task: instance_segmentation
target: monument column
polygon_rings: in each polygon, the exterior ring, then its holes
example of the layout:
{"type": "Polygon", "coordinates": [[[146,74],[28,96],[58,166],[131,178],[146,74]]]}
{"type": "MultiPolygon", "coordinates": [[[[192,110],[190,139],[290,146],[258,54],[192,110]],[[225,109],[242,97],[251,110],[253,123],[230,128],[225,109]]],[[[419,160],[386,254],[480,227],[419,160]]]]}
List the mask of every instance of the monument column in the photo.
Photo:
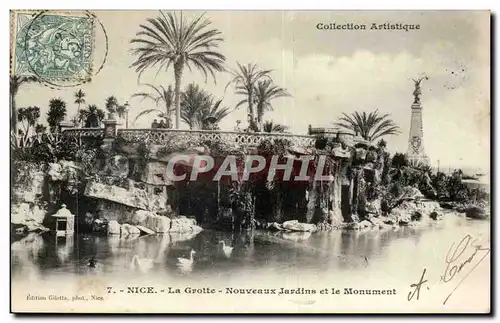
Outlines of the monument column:
{"type": "Polygon", "coordinates": [[[414,97],[414,101],[411,107],[411,122],[408,143],[407,156],[409,162],[420,162],[429,165],[430,163],[429,159],[425,152],[424,147],[423,132],[422,111],[422,107],[420,99],[421,92],[420,85],[422,81],[428,77],[421,77],[417,80],[413,80],[415,83],[415,89],[413,93],[414,97]]]}

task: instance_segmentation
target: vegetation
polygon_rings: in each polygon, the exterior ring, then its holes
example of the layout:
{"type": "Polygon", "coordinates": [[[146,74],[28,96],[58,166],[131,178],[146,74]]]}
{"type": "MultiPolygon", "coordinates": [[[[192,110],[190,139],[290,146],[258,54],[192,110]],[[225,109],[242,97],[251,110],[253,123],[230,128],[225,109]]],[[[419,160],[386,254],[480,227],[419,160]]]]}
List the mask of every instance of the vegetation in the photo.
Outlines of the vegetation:
{"type": "Polygon", "coordinates": [[[35,106],[31,106],[31,107],[24,108],[20,108],[18,112],[18,120],[21,124],[23,127],[23,131],[22,129],[24,139],[26,139],[29,134],[30,136],[30,131],[32,127],[34,127],[40,116],[40,108],[35,106]]]}
{"type": "Polygon", "coordinates": [[[86,94],[81,90],[83,89],[79,89],[78,91],[74,93],[75,100],[74,103],[78,105],[77,111],[76,118],[75,126],[79,125],[78,122],[79,122],[79,118],[81,105],[86,103],[85,98],[86,94]]]}
{"type": "Polygon", "coordinates": [[[114,96],[110,96],[106,98],[105,103],[105,107],[108,112],[112,114],[116,112],[117,112],[118,101],[116,97],[114,96]]]}
{"type": "Polygon", "coordinates": [[[20,87],[24,84],[32,83],[37,81],[36,77],[29,76],[25,76],[11,75],[10,78],[10,94],[9,98],[10,102],[11,124],[11,129],[15,135],[17,132],[17,124],[18,118],[17,116],[16,97],[20,87]]]}
{"type": "Polygon", "coordinates": [[[67,113],[66,106],[66,102],[59,98],[54,98],[49,101],[49,110],[47,114],[47,121],[51,132],[54,133],[59,131],[59,123],[64,120],[67,113]]]}
{"type": "Polygon", "coordinates": [[[352,131],[361,136],[366,140],[371,142],[384,136],[388,135],[392,135],[400,133],[399,126],[395,124],[393,120],[389,118],[390,114],[379,115],[378,110],[370,113],[362,112],[363,113],[355,112],[350,115],[343,113],[343,115],[336,124],[341,127],[352,131]]]}
{"type": "Polygon", "coordinates": [[[270,80],[270,74],[273,70],[263,70],[258,68],[256,64],[250,63],[245,66],[237,62],[238,69],[230,72],[233,77],[228,85],[231,84],[236,84],[236,94],[245,96],[246,97],[237,103],[236,108],[237,108],[246,103],[248,107],[248,112],[249,124],[252,125],[259,130],[257,125],[256,114],[254,108],[256,87],[259,81],[265,79],[270,80]]]}
{"type": "Polygon", "coordinates": [[[182,93],[181,100],[181,119],[188,125],[190,129],[201,129],[205,130],[208,129],[208,125],[207,120],[211,119],[211,123],[217,124],[230,113],[229,109],[221,107],[222,100],[215,100],[212,95],[199,88],[199,86],[192,83],[187,86],[186,90],[182,93]]]}
{"type": "Polygon", "coordinates": [[[93,127],[96,128],[101,126],[102,121],[105,117],[105,114],[103,110],[98,108],[96,105],[91,104],[85,109],[80,110],[79,113],[79,123],[83,123],[84,127],[89,128],[93,127]]]}
{"type": "Polygon", "coordinates": [[[266,111],[274,111],[271,103],[272,100],[282,97],[286,97],[291,96],[285,89],[275,85],[271,79],[266,79],[258,82],[255,88],[255,95],[257,111],[257,122],[260,128],[262,128],[263,116],[266,111]]]}
{"type": "Polygon", "coordinates": [[[174,92],[170,84],[166,90],[162,85],[158,86],[159,87],[147,83],[143,85],[145,85],[151,89],[151,92],[140,92],[133,95],[132,97],[138,97],[143,98],[141,102],[147,99],[153,101],[158,108],[147,109],[142,111],[135,117],[135,121],[142,116],[147,114],[156,113],[162,118],[167,118],[169,119],[173,111],[174,105],[174,92]]]}
{"type": "Polygon", "coordinates": [[[281,133],[286,131],[288,127],[287,126],[275,123],[272,122],[274,121],[265,121],[262,128],[263,132],[272,133],[281,133]]]}
{"type": "Polygon", "coordinates": [[[146,24],[140,24],[140,30],[130,42],[139,46],[132,51],[137,57],[132,66],[141,75],[145,70],[158,66],[158,73],[163,69],[167,70],[172,66],[174,74],[174,105],[176,109],[176,127],[179,128],[181,118],[180,107],[181,85],[183,72],[186,66],[190,69],[195,68],[202,72],[207,80],[210,73],[215,83],[215,72],[224,71],[225,56],[215,50],[223,40],[220,30],[210,28],[211,22],[202,15],[188,21],[183,16],[182,11],[180,16],[170,12],[165,14],[160,10],[160,16],[148,19],[146,24]]]}
{"type": "MultiPolygon", "coordinates": [[[[231,207],[238,223],[253,228],[256,216],[266,220],[281,221],[291,213],[283,211],[286,203],[308,221],[319,218],[318,222],[326,222],[331,211],[352,213],[353,219],[368,217],[367,204],[381,198],[385,212],[389,211],[408,194],[414,194],[417,188],[427,197],[442,201],[455,201],[467,203],[487,200],[490,196],[481,190],[471,190],[463,183],[464,175],[459,171],[449,176],[439,172],[434,174],[429,166],[421,163],[409,162],[405,154],[397,153],[392,156],[387,150],[386,136],[400,133],[399,128],[388,115],[376,111],[344,114],[336,124],[354,132],[374,144],[368,148],[350,147],[339,138],[317,137],[311,169],[317,169],[320,155],[326,155],[325,172],[336,176],[333,181],[288,183],[279,180],[279,174],[269,181],[258,175],[247,181],[237,180],[223,181],[209,184],[192,183],[192,196],[205,194],[208,201],[195,203],[203,219],[209,206],[218,209],[221,190],[227,192],[225,206],[231,207]],[[333,200],[339,198],[347,205],[347,210],[332,209],[333,200]],[[349,192],[343,192],[346,185],[352,185],[349,192]]],[[[175,109],[177,129],[183,121],[192,129],[214,129],[231,111],[222,105],[223,101],[191,82],[181,91],[184,70],[195,68],[207,78],[210,74],[216,82],[216,72],[224,71],[225,57],[216,49],[223,40],[220,31],[211,27],[211,22],[202,15],[189,21],[173,13],[160,13],[158,17],[148,19],[140,28],[131,43],[137,46],[133,51],[136,60],[131,64],[140,77],[148,69],[158,68],[158,72],[173,70],[174,84],[167,87],[145,83],[145,89],[132,96],[153,102],[155,106],[140,112],[134,120],[148,114],[155,114],[163,118],[170,118],[175,109]]],[[[65,159],[79,162],[87,175],[91,172],[100,149],[101,140],[96,138],[86,141],[81,138],[64,137],[58,131],[58,125],[66,115],[66,103],[58,98],[50,99],[47,117],[50,132],[39,122],[40,108],[33,106],[15,110],[15,95],[22,84],[37,80],[33,78],[11,77],[11,111],[15,116],[13,124],[22,126],[23,141],[11,140],[12,155],[15,161],[28,161],[38,165],[56,162],[65,159]],[[32,132],[40,135],[28,138],[32,132]]],[[[234,85],[236,93],[241,99],[234,108],[247,105],[250,129],[271,133],[283,133],[289,127],[265,119],[265,113],[273,110],[274,99],[291,96],[287,90],[273,83],[270,70],[260,68],[254,62],[244,65],[237,62],[237,69],[231,72],[231,79],[227,86],[234,85]]],[[[239,168],[244,164],[244,151],[234,142],[225,142],[213,137],[209,140],[184,136],[167,138],[161,147],[153,147],[151,141],[145,140],[132,145],[119,135],[113,144],[106,146],[114,152],[126,154],[134,159],[129,175],[138,181],[153,155],[159,159],[180,151],[190,151],[194,148],[203,147],[215,158],[236,155],[239,168]]],[[[81,89],[74,93],[74,103],[78,105],[77,122],[87,128],[100,127],[106,112],[94,104],[87,104],[84,93],[81,89]]],[[[268,159],[272,156],[284,157],[300,151],[292,151],[293,142],[285,139],[275,139],[271,136],[254,147],[258,154],[268,159]]],[[[115,95],[105,99],[105,110],[122,118],[127,112],[126,106],[119,103],[115,95]]],[[[246,135],[237,135],[244,142],[246,135]]]]}

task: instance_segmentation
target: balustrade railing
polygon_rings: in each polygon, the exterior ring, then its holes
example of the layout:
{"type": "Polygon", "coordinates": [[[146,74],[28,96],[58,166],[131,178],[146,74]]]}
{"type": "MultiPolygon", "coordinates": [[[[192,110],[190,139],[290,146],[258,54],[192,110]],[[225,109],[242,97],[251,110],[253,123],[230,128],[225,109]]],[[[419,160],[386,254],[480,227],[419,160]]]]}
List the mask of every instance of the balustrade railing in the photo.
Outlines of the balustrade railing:
{"type": "Polygon", "coordinates": [[[62,131],[63,135],[67,136],[78,137],[91,137],[102,138],[104,135],[104,129],[102,128],[71,128],[69,129],[65,129],[62,131]]]}
{"type": "Polygon", "coordinates": [[[179,140],[208,141],[224,141],[230,143],[234,143],[241,146],[257,146],[265,140],[269,140],[284,139],[289,141],[298,146],[305,146],[303,147],[313,146],[316,138],[308,135],[298,135],[283,133],[252,133],[225,131],[203,130],[188,130],[166,129],[118,129],[118,136],[130,142],[138,142],[147,141],[153,143],[159,143],[174,139],[179,140]]]}
{"type": "MultiPolygon", "coordinates": [[[[117,136],[131,142],[142,142],[147,141],[151,143],[160,143],[171,140],[196,141],[212,141],[217,140],[235,144],[241,146],[257,146],[266,140],[288,140],[293,144],[300,147],[312,147],[315,143],[317,135],[298,135],[286,133],[244,132],[209,130],[195,130],[159,129],[117,129],[117,136]]],[[[105,133],[103,128],[73,128],[66,129],[62,132],[65,136],[78,137],[91,137],[100,138],[104,137],[105,133]]],[[[358,143],[362,143],[369,144],[363,138],[339,131],[338,137],[344,140],[348,145],[358,143]]]]}

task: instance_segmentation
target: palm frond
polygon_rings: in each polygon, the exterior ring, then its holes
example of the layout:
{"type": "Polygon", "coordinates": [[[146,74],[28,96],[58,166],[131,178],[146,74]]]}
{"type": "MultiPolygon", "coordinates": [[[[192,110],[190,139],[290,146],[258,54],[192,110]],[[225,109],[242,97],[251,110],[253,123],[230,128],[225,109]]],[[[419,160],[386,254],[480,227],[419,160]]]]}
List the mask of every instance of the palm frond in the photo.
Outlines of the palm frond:
{"type": "Polygon", "coordinates": [[[379,114],[378,110],[368,113],[364,111],[360,113],[356,111],[350,115],[343,113],[338,122],[334,123],[339,127],[353,131],[357,133],[365,139],[365,140],[372,141],[387,135],[392,135],[400,133],[399,126],[391,119],[389,114],[379,114]]]}
{"type": "Polygon", "coordinates": [[[164,111],[163,111],[159,109],[153,108],[151,109],[147,109],[142,111],[134,118],[134,122],[136,121],[142,116],[153,113],[154,112],[158,113],[160,115],[164,116],[164,111]]]}

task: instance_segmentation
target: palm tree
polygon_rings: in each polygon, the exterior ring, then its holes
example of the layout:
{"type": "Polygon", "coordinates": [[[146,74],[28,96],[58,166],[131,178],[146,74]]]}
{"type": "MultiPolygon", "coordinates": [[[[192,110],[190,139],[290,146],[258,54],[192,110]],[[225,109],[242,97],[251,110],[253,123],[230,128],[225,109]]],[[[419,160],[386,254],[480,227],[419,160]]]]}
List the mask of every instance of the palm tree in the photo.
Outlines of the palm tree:
{"type": "Polygon", "coordinates": [[[24,138],[26,139],[30,132],[30,128],[35,126],[40,116],[40,108],[35,106],[32,106],[24,108],[20,108],[18,112],[18,121],[22,124],[23,128],[24,138]]]}
{"type": "Polygon", "coordinates": [[[15,99],[19,89],[21,85],[31,83],[37,81],[37,78],[33,76],[26,76],[10,75],[10,94],[9,98],[10,102],[11,120],[11,128],[17,135],[17,120],[18,120],[16,107],[16,103],[15,99]]]}
{"type": "Polygon", "coordinates": [[[236,94],[243,95],[246,97],[237,103],[236,108],[246,103],[248,104],[248,108],[249,124],[252,124],[256,122],[255,113],[253,106],[255,102],[255,98],[254,95],[256,91],[255,87],[256,87],[258,81],[264,78],[270,79],[269,73],[270,74],[272,70],[262,70],[258,68],[256,64],[250,63],[245,66],[237,62],[238,68],[239,70],[232,71],[233,78],[228,84],[228,85],[232,83],[236,84],[236,94]]]}
{"type": "Polygon", "coordinates": [[[84,123],[84,127],[88,128],[91,127],[100,127],[102,121],[105,117],[105,114],[103,110],[98,108],[96,105],[90,105],[85,109],[80,110],[79,115],[79,121],[84,123]]]}
{"type": "Polygon", "coordinates": [[[75,100],[74,103],[76,103],[78,106],[77,112],[76,116],[78,116],[75,118],[78,118],[80,111],[81,104],[87,103],[86,102],[84,98],[86,94],[81,90],[83,89],[79,89],[78,91],[74,93],[75,100]]]}
{"type": "Polygon", "coordinates": [[[230,113],[229,108],[221,108],[222,99],[215,101],[212,95],[200,89],[198,85],[193,84],[189,84],[185,92],[182,93],[181,98],[181,119],[192,129],[207,129],[208,125],[207,121],[210,120],[213,124],[217,124],[230,113]]]}
{"type": "Polygon", "coordinates": [[[151,84],[144,84],[152,89],[152,92],[140,92],[133,95],[132,97],[141,97],[143,101],[147,99],[152,100],[158,108],[154,108],[148,109],[142,111],[135,117],[134,122],[140,117],[147,114],[153,113],[157,113],[160,117],[165,118],[170,118],[172,110],[174,103],[174,92],[170,84],[166,90],[161,84],[159,87],[157,87],[151,84]]]}
{"type": "Polygon", "coordinates": [[[266,79],[266,80],[258,82],[255,88],[255,101],[257,105],[257,122],[260,128],[262,128],[263,116],[266,111],[272,111],[273,109],[271,102],[271,100],[282,97],[286,97],[291,96],[285,89],[275,85],[271,79],[266,79]]]}
{"type": "Polygon", "coordinates": [[[35,129],[35,133],[37,134],[41,134],[46,132],[47,128],[45,125],[40,124],[36,124],[35,129]]]}
{"type": "Polygon", "coordinates": [[[356,112],[350,115],[343,113],[343,115],[340,119],[342,122],[335,123],[340,127],[351,130],[360,135],[366,140],[371,142],[381,137],[388,135],[392,135],[400,133],[399,128],[392,119],[389,119],[390,114],[379,115],[378,110],[368,113],[364,112],[360,113],[356,112]]]}
{"type": "Polygon", "coordinates": [[[49,110],[47,114],[47,120],[51,132],[57,132],[58,130],[59,123],[64,120],[64,119],[66,115],[66,102],[59,98],[54,98],[49,101],[49,110]]]}
{"type": "Polygon", "coordinates": [[[274,123],[271,121],[265,121],[262,128],[263,132],[272,133],[278,133],[285,132],[288,128],[287,126],[279,124],[274,123]]]}
{"type": "Polygon", "coordinates": [[[105,106],[108,111],[111,114],[113,114],[118,111],[117,110],[118,102],[116,97],[114,96],[110,96],[106,98],[105,102],[105,106]]]}
{"type": "Polygon", "coordinates": [[[174,105],[176,109],[176,128],[180,127],[180,99],[182,74],[186,66],[191,70],[192,66],[201,71],[207,80],[209,72],[215,81],[215,71],[224,71],[225,56],[215,50],[222,41],[221,32],[216,29],[208,29],[212,22],[208,19],[203,19],[203,14],[189,21],[184,20],[181,11],[180,18],[174,13],[165,14],[160,10],[160,17],[147,19],[148,24],[140,24],[140,30],[130,42],[140,45],[133,50],[133,54],[138,56],[136,60],[131,66],[141,75],[145,70],[158,64],[158,72],[162,69],[168,70],[172,66],[175,80],[174,99],[174,105]]]}
{"type": "Polygon", "coordinates": [[[385,148],[387,147],[387,143],[384,139],[380,139],[377,143],[377,147],[380,148],[385,148]]]}

